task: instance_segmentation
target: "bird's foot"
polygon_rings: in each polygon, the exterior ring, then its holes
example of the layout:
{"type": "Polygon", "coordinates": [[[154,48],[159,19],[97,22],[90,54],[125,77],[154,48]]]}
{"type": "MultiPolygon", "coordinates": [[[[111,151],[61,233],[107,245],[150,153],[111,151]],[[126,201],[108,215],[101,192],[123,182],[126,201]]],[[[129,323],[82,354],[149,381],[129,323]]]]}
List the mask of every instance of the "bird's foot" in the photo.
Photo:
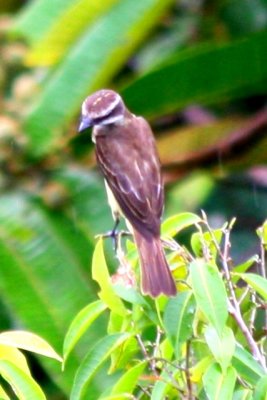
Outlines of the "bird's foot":
{"type": "Polygon", "coordinates": [[[129,231],[121,230],[122,231],[114,230],[114,229],[112,230],[102,234],[96,235],[95,238],[111,238],[112,240],[114,252],[117,254],[119,246],[120,238],[123,236],[132,236],[132,235],[129,231]]]}

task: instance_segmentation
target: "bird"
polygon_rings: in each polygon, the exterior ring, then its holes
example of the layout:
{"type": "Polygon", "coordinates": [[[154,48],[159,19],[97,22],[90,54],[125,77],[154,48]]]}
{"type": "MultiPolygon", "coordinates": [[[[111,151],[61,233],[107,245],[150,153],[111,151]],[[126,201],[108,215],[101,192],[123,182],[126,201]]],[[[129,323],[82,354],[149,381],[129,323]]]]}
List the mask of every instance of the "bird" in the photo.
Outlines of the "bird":
{"type": "Polygon", "coordinates": [[[164,204],[164,190],[160,163],[155,141],[150,125],[143,117],[135,115],[128,110],[121,96],[116,92],[110,89],[103,89],[95,92],[86,98],[82,104],[80,122],[78,132],[82,132],[88,128],[92,128],[92,140],[95,144],[96,161],[104,177],[108,200],[116,226],[122,216],[126,219],[126,223],[133,235],[139,256],[141,269],[141,292],[154,298],[162,294],[169,296],[176,296],[176,285],[167,262],[160,237],[161,221],[164,204]]]}

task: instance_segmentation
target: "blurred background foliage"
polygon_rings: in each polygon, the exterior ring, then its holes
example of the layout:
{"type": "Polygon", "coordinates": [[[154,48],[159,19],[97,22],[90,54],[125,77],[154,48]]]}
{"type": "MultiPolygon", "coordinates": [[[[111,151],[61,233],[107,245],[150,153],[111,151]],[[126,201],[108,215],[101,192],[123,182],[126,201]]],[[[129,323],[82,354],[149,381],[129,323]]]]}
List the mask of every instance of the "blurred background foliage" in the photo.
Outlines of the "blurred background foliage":
{"type": "MultiPolygon", "coordinates": [[[[110,229],[112,220],[106,203],[102,178],[97,174],[89,133],[78,137],[76,133],[80,106],[84,98],[96,89],[107,87],[120,91],[131,111],[148,117],[156,134],[166,183],[166,216],[183,211],[207,211],[212,227],[221,226],[226,219],[237,216],[232,252],[235,259],[240,261],[259,251],[255,229],[266,219],[267,203],[267,112],[266,108],[267,68],[267,0],[219,0],[215,1],[193,0],[105,0],[30,0],[0,0],[0,90],[0,189],[0,280],[1,330],[22,326],[44,337],[60,352],[68,325],[78,311],[96,296],[96,285],[91,281],[90,268],[95,235],[110,229]]],[[[50,399],[67,399],[74,373],[85,351],[102,334],[100,322],[70,359],[63,375],[55,361],[33,359],[34,371],[50,399]]],[[[96,398],[103,385],[103,376],[90,389],[90,398],[96,398]]],[[[108,243],[107,250],[111,266],[116,264],[108,243]]]]}

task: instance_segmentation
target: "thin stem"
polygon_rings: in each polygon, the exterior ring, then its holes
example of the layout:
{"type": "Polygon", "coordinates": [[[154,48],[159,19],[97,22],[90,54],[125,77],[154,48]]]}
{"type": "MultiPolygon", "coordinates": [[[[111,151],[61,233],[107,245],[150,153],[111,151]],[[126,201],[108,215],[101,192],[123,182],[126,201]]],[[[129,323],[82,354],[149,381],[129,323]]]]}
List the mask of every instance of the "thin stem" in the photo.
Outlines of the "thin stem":
{"type": "MultiPolygon", "coordinates": [[[[266,279],[266,253],[265,249],[266,243],[264,243],[264,240],[263,233],[262,231],[261,240],[261,254],[259,268],[260,266],[260,273],[262,277],[266,279]]],[[[265,330],[267,330],[267,308],[265,311],[265,330]]]]}
{"type": "MultiPolygon", "coordinates": [[[[228,264],[230,257],[229,258],[230,240],[230,229],[224,229],[225,240],[223,252],[221,249],[212,230],[210,229],[206,215],[204,212],[202,212],[203,220],[207,227],[211,235],[212,239],[220,257],[222,265],[225,275],[228,287],[230,294],[230,299],[228,304],[229,312],[233,317],[238,325],[246,340],[253,356],[258,361],[265,371],[267,371],[266,366],[265,358],[259,349],[251,333],[242,316],[240,309],[239,304],[236,297],[233,284],[231,280],[230,269],[228,264]]],[[[230,227],[233,225],[232,223],[230,227]]]]}
{"type": "Polygon", "coordinates": [[[252,335],[254,335],[253,334],[255,327],[255,321],[257,309],[256,299],[256,295],[254,291],[251,294],[251,302],[254,306],[251,312],[251,314],[249,320],[249,329],[252,335]]]}
{"type": "Polygon", "coordinates": [[[143,342],[140,334],[136,334],[135,336],[137,340],[144,357],[146,361],[147,361],[152,372],[157,376],[159,375],[155,364],[153,360],[148,353],[145,346],[143,342]]]}
{"type": "Polygon", "coordinates": [[[190,341],[187,341],[186,344],[186,366],[185,373],[187,385],[188,391],[188,400],[193,400],[193,390],[191,378],[190,373],[190,345],[191,345],[190,341]]]}
{"type": "Polygon", "coordinates": [[[152,361],[154,369],[156,369],[156,358],[157,354],[159,354],[161,335],[162,337],[162,332],[158,325],[157,327],[157,333],[155,342],[154,347],[153,353],[153,357],[152,361]]]}

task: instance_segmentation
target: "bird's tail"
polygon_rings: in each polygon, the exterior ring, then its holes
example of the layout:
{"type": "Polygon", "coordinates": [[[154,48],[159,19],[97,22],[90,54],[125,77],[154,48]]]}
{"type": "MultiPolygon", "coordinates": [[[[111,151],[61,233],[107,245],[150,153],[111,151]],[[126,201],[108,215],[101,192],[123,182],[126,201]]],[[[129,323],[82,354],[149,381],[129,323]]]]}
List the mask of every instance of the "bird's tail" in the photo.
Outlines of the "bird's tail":
{"type": "Polygon", "coordinates": [[[156,237],[151,234],[144,236],[139,232],[135,230],[134,234],[135,240],[139,254],[141,266],[141,285],[143,294],[148,294],[153,297],[158,297],[161,293],[169,296],[174,296],[176,293],[176,286],[165,257],[161,242],[160,237],[156,237]]]}

